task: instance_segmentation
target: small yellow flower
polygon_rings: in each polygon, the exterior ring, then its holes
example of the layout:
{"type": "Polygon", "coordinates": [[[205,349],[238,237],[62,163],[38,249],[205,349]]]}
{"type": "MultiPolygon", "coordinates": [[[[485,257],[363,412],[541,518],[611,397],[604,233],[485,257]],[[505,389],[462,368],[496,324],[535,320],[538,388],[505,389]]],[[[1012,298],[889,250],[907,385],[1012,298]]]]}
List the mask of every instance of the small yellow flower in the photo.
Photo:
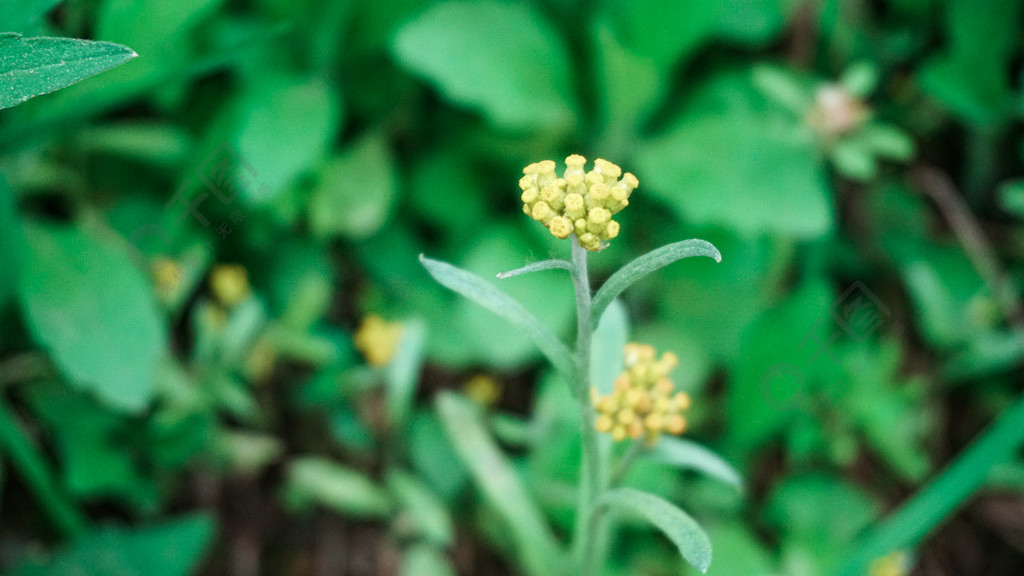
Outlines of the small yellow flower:
{"type": "Polygon", "coordinates": [[[238,264],[220,264],[215,266],[210,276],[209,283],[212,294],[219,303],[226,308],[230,308],[248,299],[251,293],[246,269],[238,264]]]}
{"type": "Polygon", "coordinates": [[[905,576],[910,573],[911,563],[909,555],[905,551],[897,550],[884,557],[876,558],[871,564],[869,570],[869,576],[905,576]]]}
{"type": "Polygon", "coordinates": [[[388,322],[379,316],[372,314],[366,317],[354,337],[354,343],[356,347],[364,356],[371,366],[380,367],[387,365],[395,356],[403,333],[402,324],[388,322]]]}
{"type": "Polygon", "coordinates": [[[555,162],[547,160],[531,164],[523,169],[524,176],[519,180],[524,213],[545,225],[554,236],[563,240],[573,233],[581,246],[590,251],[599,251],[620,232],[620,224],[611,218],[628,204],[628,198],[640,183],[632,173],[623,174],[620,167],[603,159],[596,159],[592,171],[584,172],[585,157],[574,153],[565,159],[566,168],[561,178],[555,171],[555,162]]]}
{"type": "Polygon", "coordinates": [[[493,406],[499,399],[501,395],[501,386],[495,379],[483,374],[478,374],[469,379],[463,386],[463,391],[467,396],[478,404],[485,407],[493,406]]]}
{"type": "Polygon", "coordinates": [[[183,270],[181,264],[175,260],[165,257],[160,257],[153,262],[151,268],[158,295],[163,298],[169,298],[175,291],[178,287],[183,277],[183,270]]]}
{"type": "Polygon", "coordinates": [[[676,391],[668,376],[678,363],[678,356],[668,351],[658,359],[652,346],[630,343],[625,348],[625,370],[615,379],[613,393],[602,396],[595,390],[591,391],[592,402],[597,413],[594,427],[600,432],[610,433],[615,441],[644,437],[649,445],[653,445],[661,433],[680,434],[685,430],[686,420],[682,413],[690,407],[690,396],[684,392],[676,391]]]}

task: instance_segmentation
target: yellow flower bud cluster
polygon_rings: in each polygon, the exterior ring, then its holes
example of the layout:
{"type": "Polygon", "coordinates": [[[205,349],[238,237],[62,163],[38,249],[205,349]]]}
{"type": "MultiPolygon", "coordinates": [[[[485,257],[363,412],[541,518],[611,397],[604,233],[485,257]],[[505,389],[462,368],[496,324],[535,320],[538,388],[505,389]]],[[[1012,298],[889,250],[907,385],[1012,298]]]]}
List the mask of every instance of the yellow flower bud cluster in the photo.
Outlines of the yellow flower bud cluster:
{"type": "Polygon", "coordinates": [[[664,353],[660,359],[656,359],[653,347],[630,342],[625,348],[625,371],[615,379],[613,392],[602,397],[595,389],[591,391],[593,404],[597,412],[595,427],[599,432],[610,433],[615,441],[631,438],[645,437],[648,445],[653,445],[661,433],[682,434],[687,424],[682,412],[689,408],[691,400],[687,393],[674,390],[674,384],[667,376],[679,362],[677,356],[671,352],[664,353]]]}
{"type": "Polygon", "coordinates": [[[371,366],[380,367],[387,365],[395,356],[403,333],[402,324],[388,322],[379,316],[371,314],[364,319],[354,338],[355,347],[362,353],[371,366]]]}
{"type": "Polygon", "coordinates": [[[583,171],[586,160],[582,155],[572,154],[565,159],[566,169],[560,178],[556,173],[556,163],[550,160],[533,163],[523,168],[524,175],[520,180],[524,213],[545,225],[554,236],[563,239],[574,233],[580,245],[589,251],[599,251],[604,243],[618,235],[620,227],[611,217],[628,205],[628,198],[640,183],[632,173],[623,174],[620,167],[603,159],[597,159],[589,172],[583,171]]]}
{"type": "Polygon", "coordinates": [[[248,299],[251,294],[251,289],[246,268],[239,264],[218,264],[211,272],[209,280],[210,290],[217,301],[223,306],[227,308],[233,307],[248,299]]]}

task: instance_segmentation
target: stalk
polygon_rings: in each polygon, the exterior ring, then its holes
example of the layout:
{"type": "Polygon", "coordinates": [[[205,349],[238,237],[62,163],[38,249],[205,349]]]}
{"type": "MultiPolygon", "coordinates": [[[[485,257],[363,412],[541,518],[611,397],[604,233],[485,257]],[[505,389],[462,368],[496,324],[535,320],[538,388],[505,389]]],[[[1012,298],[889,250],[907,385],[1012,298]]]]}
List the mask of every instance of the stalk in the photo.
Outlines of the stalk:
{"type": "Polygon", "coordinates": [[[591,312],[591,292],[587,264],[587,251],[579,245],[575,235],[572,239],[572,276],[575,289],[577,308],[576,375],[575,394],[579,407],[582,441],[581,476],[574,547],[580,576],[591,576],[597,564],[596,551],[597,529],[598,524],[594,509],[600,490],[600,460],[597,433],[593,425],[594,413],[590,398],[590,372],[592,335],[591,312]]]}

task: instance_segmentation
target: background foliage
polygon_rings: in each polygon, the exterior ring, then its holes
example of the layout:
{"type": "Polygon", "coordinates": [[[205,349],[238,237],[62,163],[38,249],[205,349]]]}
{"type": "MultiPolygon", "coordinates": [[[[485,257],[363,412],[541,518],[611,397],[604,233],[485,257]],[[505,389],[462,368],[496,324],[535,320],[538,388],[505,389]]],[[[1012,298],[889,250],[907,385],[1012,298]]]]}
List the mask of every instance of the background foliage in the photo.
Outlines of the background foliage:
{"type": "MultiPolygon", "coordinates": [[[[579,447],[572,404],[529,340],[499,318],[433,284],[416,258],[422,251],[487,277],[566,250],[520,211],[515,185],[524,164],[573,152],[614,160],[641,180],[616,244],[591,259],[598,281],[628,260],[659,245],[691,237],[710,239],[725,256],[721,264],[696,259],[667,268],[625,294],[633,338],[679,354],[676,382],[696,398],[689,435],[721,453],[743,479],[695,445],[679,444],[638,465],[627,483],[684,505],[707,528],[715,550],[710,575],[864,574],[878,557],[915,574],[1019,574],[1024,561],[1024,436],[1022,276],[1024,272],[1021,1],[1015,0],[628,0],[609,2],[465,0],[24,0],[0,4],[0,38],[0,106],[12,106],[120,63],[104,73],[0,112],[0,568],[11,574],[540,574],[559,557],[553,538],[572,528],[579,447]],[[371,312],[404,324],[399,354],[386,368],[369,368],[353,346],[353,333],[371,312]]],[[[616,542],[608,574],[674,574],[685,570],[671,543],[639,524],[616,542]]],[[[564,336],[573,326],[571,287],[550,272],[503,281],[502,287],[564,336]]]]}

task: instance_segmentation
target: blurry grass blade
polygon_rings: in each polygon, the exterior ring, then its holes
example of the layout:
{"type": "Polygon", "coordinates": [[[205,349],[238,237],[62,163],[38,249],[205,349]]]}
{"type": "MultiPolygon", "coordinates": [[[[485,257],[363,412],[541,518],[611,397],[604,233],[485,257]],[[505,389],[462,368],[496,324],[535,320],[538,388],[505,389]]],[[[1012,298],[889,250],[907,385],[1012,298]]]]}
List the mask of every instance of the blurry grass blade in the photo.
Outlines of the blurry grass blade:
{"type": "Polygon", "coordinates": [[[443,285],[504,318],[524,331],[559,372],[569,382],[574,381],[574,370],[571,359],[573,355],[557,337],[518,302],[477,276],[473,274],[441,261],[433,260],[421,255],[419,259],[433,278],[443,285]]]}
{"type": "Polygon", "coordinates": [[[647,455],[650,459],[669,464],[678,468],[695,470],[723,481],[733,486],[738,490],[743,491],[743,481],[738,472],[727,462],[710,450],[692,441],[671,437],[662,437],[657,444],[647,455]]]}
{"type": "Polygon", "coordinates": [[[392,427],[400,427],[404,425],[412,406],[423,360],[426,338],[426,326],[422,320],[414,320],[403,323],[404,332],[395,358],[388,364],[385,379],[388,388],[387,405],[389,421],[392,427]]]}
{"type": "Polygon", "coordinates": [[[370,518],[383,518],[390,514],[392,509],[391,499],[386,491],[360,472],[344,467],[324,458],[309,456],[295,458],[289,465],[284,495],[285,501],[292,507],[300,509],[319,504],[347,516],[370,518]]]}
{"type": "Polygon", "coordinates": [[[17,105],[31,98],[63,88],[134,58],[137,54],[127,47],[111,43],[62,38],[24,38],[18,34],[0,34],[0,109],[17,105]]]}
{"type": "Polygon", "coordinates": [[[696,256],[706,256],[712,258],[717,262],[721,262],[721,254],[713,245],[706,241],[698,239],[691,239],[670,244],[654,250],[632,261],[613,274],[598,291],[594,297],[592,305],[592,320],[596,326],[604,311],[617,296],[639,279],[656,270],[680,259],[696,256]]]}
{"type": "Polygon", "coordinates": [[[486,430],[480,413],[469,401],[452,393],[444,393],[437,398],[437,406],[446,431],[464,465],[468,468],[485,500],[506,523],[524,571],[531,576],[548,576],[554,566],[559,566],[561,556],[556,540],[537,505],[530,497],[510,463],[500,451],[486,430]]]}
{"type": "Polygon", "coordinates": [[[572,266],[571,262],[560,259],[551,259],[529,264],[520,268],[505,272],[501,272],[496,275],[500,279],[505,279],[520,275],[543,270],[558,269],[571,270],[572,266]]]}
{"type": "Polygon", "coordinates": [[[615,510],[641,515],[659,529],[674,543],[685,560],[703,572],[707,571],[712,559],[712,548],[710,540],[704,531],[693,518],[671,503],[655,495],[628,488],[619,488],[605,493],[598,503],[611,510],[615,510]]]}
{"type": "Polygon", "coordinates": [[[158,525],[140,528],[126,528],[110,526],[101,527],[70,543],[44,562],[31,560],[20,565],[9,573],[13,576],[41,576],[79,574],[114,576],[131,576],[143,574],[150,576],[187,576],[193,573],[202,557],[212,542],[216,526],[209,515],[195,514],[158,525]]]}
{"type": "Polygon", "coordinates": [[[1024,441],[1024,395],[1013,406],[1002,414],[980,437],[957,457],[943,472],[879,525],[870,531],[848,559],[840,573],[844,576],[858,576],[865,573],[872,560],[896,550],[915,546],[984,484],[994,466],[1010,460],[1024,441]]]}
{"type": "Polygon", "coordinates": [[[399,576],[455,576],[455,572],[450,565],[444,553],[434,546],[427,544],[414,544],[403,553],[402,561],[399,576]]]}

